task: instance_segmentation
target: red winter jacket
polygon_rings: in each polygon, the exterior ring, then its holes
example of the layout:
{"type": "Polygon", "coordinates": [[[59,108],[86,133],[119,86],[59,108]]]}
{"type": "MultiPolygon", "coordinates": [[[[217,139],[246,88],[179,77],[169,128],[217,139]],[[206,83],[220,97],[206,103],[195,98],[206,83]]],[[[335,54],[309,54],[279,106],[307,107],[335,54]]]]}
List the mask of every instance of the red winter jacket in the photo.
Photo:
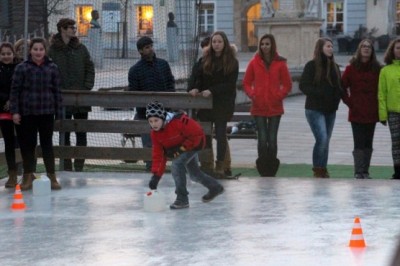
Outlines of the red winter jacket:
{"type": "Polygon", "coordinates": [[[353,65],[348,65],[342,77],[342,87],[347,92],[343,94],[342,99],[345,104],[349,107],[349,112],[348,119],[350,122],[365,123],[374,123],[379,121],[378,116],[378,100],[377,96],[379,76],[379,71],[374,71],[367,65],[362,65],[360,70],[356,69],[353,65]]]}
{"type": "Polygon", "coordinates": [[[205,137],[203,129],[196,121],[184,114],[175,114],[171,120],[167,120],[165,124],[161,130],[157,131],[151,130],[152,148],[152,173],[157,176],[161,177],[165,171],[167,158],[165,154],[166,150],[171,148],[183,146],[187,151],[204,149],[205,143],[205,137]]]}
{"type": "Polygon", "coordinates": [[[292,82],[285,59],[276,54],[268,70],[258,52],[250,62],[246,70],[243,82],[245,92],[252,101],[251,114],[254,116],[266,116],[268,117],[280,115],[284,114],[283,104],[283,100],[289,93],[292,87],[292,82]]]}

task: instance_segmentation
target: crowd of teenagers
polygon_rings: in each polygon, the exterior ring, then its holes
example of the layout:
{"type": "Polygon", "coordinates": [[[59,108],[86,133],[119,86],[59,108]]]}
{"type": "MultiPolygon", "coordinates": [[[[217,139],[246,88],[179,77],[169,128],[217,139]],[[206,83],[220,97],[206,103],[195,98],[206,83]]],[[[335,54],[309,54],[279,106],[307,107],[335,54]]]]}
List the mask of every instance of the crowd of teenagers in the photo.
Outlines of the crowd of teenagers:
{"type": "MultiPolygon", "coordinates": [[[[5,146],[5,152],[9,177],[5,186],[12,189],[17,183],[17,165],[15,159],[15,147],[19,145],[23,161],[22,191],[31,189],[36,165],[35,152],[38,134],[42,149],[45,168],[53,189],[62,189],[56,178],[52,138],[55,119],[88,119],[89,107],[68,107],[64,118],[61,109],[61,90],[90,90],[94,87],[95,70],[89,52],[76,36],[76,21],[64,17],[57,24],[58,33],[52,37],[48,48],[47,41],[41,38],[35,38],[28,41],[28,57],[23,61],[21,49],[24,40],[16,42],[14,46],[6,42],[0,44],[0,124],[5,146]]],[[[400,38],[392,41],[385,52],[383,65],[377,60],[373,42],[368,39],[362,40],[342,75],[334,57],[332,39],[320,37],[316,42],[312,60],[306,63],[298,87],[306,95],[305,116],[315,140],[312,155],[314,177],[329,178],[327,167],[330,141],[335,122],[337,109],[341,100],[349,107],[348,117],[353,133],[354,177],[358,179],[370,179],[369,170],[373,148],[374,131],[377,123],[389,126],[392,143],[392,153],[394,169],[393,179],[400,179],[400,38]]],[[[186,114],[165,109],[162,103],[156,102],[149,103],[147,108],[137,108],[136,119],[149,121],[151,133],[142,135],[143,147],[152,147],[152,160],[146,163],[146,168],[153,174],[149,184],[150,189],[156,189],[165,169],[167,157],[172,159],[171,171],[175,182],[177,198],[170,208],[185,208],[189,206],[188,193],[186,189],[186,174],[209,189],[202,201],[207,202],[223,192],[223,188],[216,179],[231,176],[231,159],[226,130],[234,112],[239,65],[236,56],[236,47],[230,44],[226,34],[220,30],[201,41],[202,55],[194,65],[188,83],[187,92],[194,97],[212,97],[213,109],[197,110],[195,118],[189,118],[186,114]],[[216,142],[216,155],[199,160],[198,151],[206,147],[212,148],[212,138],[205,135],[197,120],[213,123],[216,142]]],[[[261,176],[275,176],[280,164],[278,157],[278,134],[281,117],[284,113],[283,102],[292,89],[292,81],[285,58],[278,54],[276,39],[272,34],[265,34],[259,40],[257,51],[247,66],[243,81],[243,88],[251,103],[251,114],[257,126],[257,151],[256,166],[261,176]]],[[[141,37],[136,44],[141,59],[130,68],[128,73],[129,91],[152,91],[175,92],[175,81],[169,64],[166,60],[156,57],[151,37],[141,37]]],[[[84,159],[62,160],[66,171],[83,171],[84,159]]],[[[87,146],[86,133],[76,132],[76,146],[87,146]]],[[[69,132],[64,145],[71,145],[69,132]]]]}

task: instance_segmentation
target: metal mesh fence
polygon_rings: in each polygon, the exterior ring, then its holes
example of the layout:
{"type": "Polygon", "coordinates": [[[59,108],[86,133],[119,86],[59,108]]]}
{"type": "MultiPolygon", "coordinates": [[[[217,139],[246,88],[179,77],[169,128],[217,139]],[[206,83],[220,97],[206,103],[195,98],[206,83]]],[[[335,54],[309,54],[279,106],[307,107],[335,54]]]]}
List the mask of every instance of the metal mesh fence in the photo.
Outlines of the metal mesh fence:
{"type": "MultiPolygon", "coordinates": [[[[56,25],[59,19],[67,17],[74,19],[77,23],[77,35],[82,43],[86,45],[95,64],[95,84],[93,90],[120,90],[128,87],[128,71],[140,58],[136,45],[137,40],[144,35],[153,38],[156,56],[168,60],[176,82],[176,90],[186,90],[186,81],[189,76],[193,65],[198,56],[199,42],[197,26],[199,1],[194,0],[156,1],[104,1],[96,0],[87,5],[72,5],[67,1],[54,1],[53,12],[48,12],[47,23],[46,27],[39,26],[30,31],[28,38],[37,37],[51,36],[57,32],[56,25]],[[91,23],[93,10],[97,10],[100,17],[97,21],[101,28],[92,28],[91,23]],[[174,14],[175,20],[171,24],[170,13],[174,14]]],[[[141,147],[141,138],[133,138],[119,134],[88,133],[88,146],[107,147],[117,147],[133,145],[141,147]]],[[[105,109],[101,107],[93,107],[88,119],[115,120],[132,119],[134,112],[134,108],[128,110],[114,109],[105,109]]],[[[23,36],[20,34],[7,34],[7,30],[1,29],[0,34],[1,41],[15,41],[23,36]]],[[[87,161],[87,164],[98,164],[121,165],[121,162],[111,160],[107,161],[87,161]]],[[[55,132],[53,139],[54,146],[59,144],[59,135],[55,132]]],[[[75,145],[75,134],[71,133],[71,144],[75,145]]],[[[4,143],[0,140],[0,152],[4,152],[4,143]]]]}

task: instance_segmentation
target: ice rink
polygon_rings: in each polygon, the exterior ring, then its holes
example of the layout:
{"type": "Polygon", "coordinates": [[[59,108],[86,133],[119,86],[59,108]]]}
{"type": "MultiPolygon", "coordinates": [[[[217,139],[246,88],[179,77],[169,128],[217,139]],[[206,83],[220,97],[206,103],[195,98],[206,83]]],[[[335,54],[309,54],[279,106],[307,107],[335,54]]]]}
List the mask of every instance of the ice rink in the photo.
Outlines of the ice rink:
{"type": "MultiPolygon", "coordinates": [[[[50,197],[34,197],[31,191],[23,193],[27,210],[20,212],[10,211],[14,190],[4,190],[4,179],[0,180],[0,265],[204,265],[291,265],[374,266],[389,265],[399,238],[400,220],[400,182],[389,180],[320,179],[308,178],[245,178],[222,181],[226,192],[209,203],[201,203],[201,197],[207,190],[197,183],[189,184],[190,208],[152,213],[143,211],[143,200],[150,174],[136,173],[88,173],[58,172],[63,189],[52,193],[50,197]],[[360,217],[367,247],[363,249],[352,249],[348,247],[355,216],[360,217]]],[[[158,188],[167,195],[167,203],[172,203],[175,198],[172,176],[166,174],[158,188]]]]}

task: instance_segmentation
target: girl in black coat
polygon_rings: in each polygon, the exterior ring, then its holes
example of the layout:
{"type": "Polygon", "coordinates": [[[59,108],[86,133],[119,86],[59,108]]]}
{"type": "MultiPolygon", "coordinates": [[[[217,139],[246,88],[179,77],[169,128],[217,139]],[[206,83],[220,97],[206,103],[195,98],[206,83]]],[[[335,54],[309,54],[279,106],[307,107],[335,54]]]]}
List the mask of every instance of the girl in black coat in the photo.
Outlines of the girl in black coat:
{"type": "Polygon", "coordinates": [[[203,97],[213,97],[213,108],[208,110],[199,110],[198,117],[201,121],[212,121],[215,125],[215,132],[217,144],[217,157],[215,171],[218,174],[224,175],[224,167],[223,163],[227,150],[226,127],[232,116],[234,111],[236,92],[236,86],[238,75],[238,62],[236,58],[234,49],[230,44],[228,39],[225,33],[221,31],[217,31],[211,35],[211,44],[208,53],[203,57],[201,67],[199,68],[198,77],[196,83],[196,88],[203,97]]]}
{"type": "Polygon", "coordinates": [[[12,78],[16,64],[15,52],[12,44],[5,42],[0,45],[0,126],[4,141],[5,149],[5,155],[7,163],[8,175],[8,179],[4,186],[7,188],[15,188],[17,181],[17,166],[15,158],[16,139],[14,132],[14,125],[11,114],[9,111],[9,101],[12,78]]]}

